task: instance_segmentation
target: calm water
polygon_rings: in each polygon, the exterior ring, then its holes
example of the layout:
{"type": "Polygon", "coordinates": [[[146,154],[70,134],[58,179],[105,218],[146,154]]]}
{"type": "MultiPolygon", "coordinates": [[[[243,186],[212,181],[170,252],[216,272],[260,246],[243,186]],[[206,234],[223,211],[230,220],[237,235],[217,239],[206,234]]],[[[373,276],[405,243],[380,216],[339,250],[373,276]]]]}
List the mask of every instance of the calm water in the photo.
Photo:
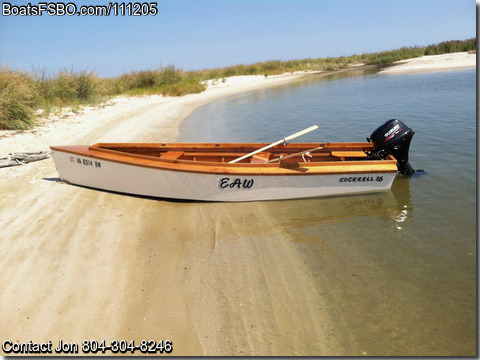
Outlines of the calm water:
{"type": "Polygon", "coordinates": [[[399,175],[391,191],[381,193],[268,203],[262,205],[276,217],[279,226],[271,231],[271,236],[283,236],[297,245],[305,264],[315,273],[335,326],[329,336],[341,347],[340,355],[474,355],[476,344],[476,71],[472,69],[443,72],[400,75],[381,75],[374,72],[359,71],[327,77],[314,77],[284,86],[250,92],[216,101],[197,110],[182,124],[179,141],[212,142],[272,142],[316,123],[320,128],[296,141],[362,141],[386,120],[398,117],[415,131],[410,152],[410,164],[426,173],[408,178],[399,175]]]}

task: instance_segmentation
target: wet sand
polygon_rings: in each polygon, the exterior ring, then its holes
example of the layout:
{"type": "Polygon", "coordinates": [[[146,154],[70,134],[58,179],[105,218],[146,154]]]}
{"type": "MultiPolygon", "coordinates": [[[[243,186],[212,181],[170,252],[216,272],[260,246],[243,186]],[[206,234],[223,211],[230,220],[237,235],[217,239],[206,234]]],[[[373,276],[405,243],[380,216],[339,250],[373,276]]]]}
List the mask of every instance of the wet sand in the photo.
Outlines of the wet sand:
{"type": "MultiPolygon", "coordinates": [[[[52,159],[22,166],[0,169],[0,253],[2,257],[0,264],[0,339],[19,343],[51,341],[55,347],[59,340],[76,343],[81,347],[84,340],[111,341],[134,340],[138,346],[141,340],[172,340],[174,355],[335,355],[348,353],[332,334],[333,329],[341,325],[332,323],[324,295],[325,289],[312,269],[306,265],[295,239],[299,234],[288,234],[288,222],[302,217],[279,204],[264,202],[232,204],[173,202],[121,195],[59,183],[52,159]]],[[[299,80],[302,76],[285,76],[276,78],[232,81],[215,85],[204,93],[175,98],[155,96],[142,98],[116,98],[102,108],[85,109],[84,113],[46,121],[34,130],[21,133],[6,132],[0,133],[0,156],[12,151],[45,151],[50,145],[89,144],[101,141],[164,141],[175,141],[179,123],[197,107],[218,98],[261,87],[299,80]]]]}

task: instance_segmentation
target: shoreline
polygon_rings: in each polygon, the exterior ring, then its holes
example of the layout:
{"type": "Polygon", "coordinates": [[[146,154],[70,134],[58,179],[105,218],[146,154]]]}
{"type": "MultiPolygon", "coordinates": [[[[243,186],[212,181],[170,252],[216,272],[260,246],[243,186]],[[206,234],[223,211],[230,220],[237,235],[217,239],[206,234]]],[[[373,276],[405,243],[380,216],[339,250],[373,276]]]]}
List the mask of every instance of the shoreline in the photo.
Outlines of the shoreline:
{"type": "MultiPolygon", "coordinates": [[[[4,156],[13,151],[48,151],[49,145],[69,145],[102,142],[172,142],[176,140],[180,123],[197,108],[220,98],[245,92],[284,84],[312,76],[321,76],[363,68],[368,66],[356,66],[348,69],[326,72],[309,72],[289,73],[265,77],[261,75],[250,75],[229,77],[224,80],[218,79],[208,81],[206,90],[202,93],[185,95],[180,97],[166,97],[159,95],[133,97],[119,96],[95,107],[84,106],[78,113],[68,112],[66,108],[61,115],[52,115],[45,119],[40,119],[35,127],[25,131],[11,130],[0,130],[0,156],[4,156]]],[[[476,54],[463,53],[427,56],[400,61],[378,71],[381,75],[413,73],[431,71],[443,71],[476,67],[476,54]]]]}

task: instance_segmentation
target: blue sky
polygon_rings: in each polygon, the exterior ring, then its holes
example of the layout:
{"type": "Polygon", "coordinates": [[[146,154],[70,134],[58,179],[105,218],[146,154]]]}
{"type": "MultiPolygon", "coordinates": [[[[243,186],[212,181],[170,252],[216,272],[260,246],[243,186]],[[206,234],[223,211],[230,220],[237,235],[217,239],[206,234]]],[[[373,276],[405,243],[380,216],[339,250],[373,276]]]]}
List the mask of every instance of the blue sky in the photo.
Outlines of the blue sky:
{"type": "MultiPolygon", "coordinates": [[[[395,49],[404,46],[427,45],[447,40],[471,38],[476,35],[476,3],[472,0],[175,0],[163,1],[159,0],[157,16],[111,16],[107,17],[79,16],[8,16],[0,16],[0,64],[7,65],[14,69],[30,71],[34,68],[42,68],[53,74],[62,69],[94,71],[98,76],[114,76],[134,70],[149,69],[170,65],[187,70],[195,70],[279,59],[283,60],[344,56],[395,49]]],[[[107,4],[115,1],[65,1],[79,5],[107,4]]],[[[39,2],[10,0],[11,5],[37,4],[39,2]]]]}

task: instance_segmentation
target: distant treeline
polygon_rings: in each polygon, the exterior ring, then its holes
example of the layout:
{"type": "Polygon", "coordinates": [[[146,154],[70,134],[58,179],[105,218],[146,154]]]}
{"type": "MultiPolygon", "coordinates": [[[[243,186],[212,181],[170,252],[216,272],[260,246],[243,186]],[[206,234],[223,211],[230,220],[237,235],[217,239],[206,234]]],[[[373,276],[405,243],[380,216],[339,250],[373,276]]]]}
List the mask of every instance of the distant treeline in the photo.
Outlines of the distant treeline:
{"type": "Polygon", "coordinates": [[[309,59],[284,61],[276,60],[257,63],[249,65],[239,65],[222,68],[208,69],[196,71],[184,71],[173,66],[160,67],[159,69],[134,71],[114,78],[100,78],[93,72],[85,70],[79,71],[61,71],[54,75],[49,75],[46,70],[35,70],[29,73],[14,70],[6,66],[0,66],[0,130],[13,129],[28,129],[34,124],[40,109],[43,116],[61,107],[71,107],[73,112],[82,105],[96,105],[115,95],[138,95],[161,94],[167,96],[179,96],[190,93],[198,93],[205,90],[204,80],[213,79],[224,79],[231,76],[246,75],[261,75],[265,76],[301,71],[333,71],[347,68],[355,64],[376,65],[386,65],[397,61],[416,57],[456,52],[476,52],[476,37],[461,41],[448,41],[424,47],[405,47],[395,50],[346,57],[309,59]]]}

